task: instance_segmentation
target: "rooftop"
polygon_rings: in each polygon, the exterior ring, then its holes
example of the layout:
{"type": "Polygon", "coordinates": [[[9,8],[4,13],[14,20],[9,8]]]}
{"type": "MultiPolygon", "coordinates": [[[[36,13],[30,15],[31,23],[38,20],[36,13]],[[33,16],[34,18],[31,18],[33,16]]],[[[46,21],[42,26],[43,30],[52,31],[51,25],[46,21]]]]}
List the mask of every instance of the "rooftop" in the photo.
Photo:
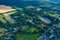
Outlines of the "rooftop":
{"type": "Polygon", "coordinates": [[[50,22],[51,24],[51,20],[45,17],[41,17],[40,19],[44,22],[49,24],[50,22]]]}

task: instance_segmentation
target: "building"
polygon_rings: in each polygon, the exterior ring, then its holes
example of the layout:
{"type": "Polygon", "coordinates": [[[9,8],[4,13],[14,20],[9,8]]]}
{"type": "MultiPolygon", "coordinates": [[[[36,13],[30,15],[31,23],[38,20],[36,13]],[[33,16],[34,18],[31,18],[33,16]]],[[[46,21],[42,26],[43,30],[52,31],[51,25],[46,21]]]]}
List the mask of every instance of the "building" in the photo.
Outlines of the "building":
{"type": "Polygon", "coordinates": [[[41,17],[40,20],[45,23],[50,24],[51,22],[51,20],[46,17],[41,17]]]}
{"type": "Polygon", "coordinates": [[[60,14],[57,14],[57,17],[60,21],[60,14]]]}
{"type": "Polygon", "coordinates": [[[6,39],[4,40],[15,40],[15,39],[14,35],[10,34],[4,38],[6,39]]]}

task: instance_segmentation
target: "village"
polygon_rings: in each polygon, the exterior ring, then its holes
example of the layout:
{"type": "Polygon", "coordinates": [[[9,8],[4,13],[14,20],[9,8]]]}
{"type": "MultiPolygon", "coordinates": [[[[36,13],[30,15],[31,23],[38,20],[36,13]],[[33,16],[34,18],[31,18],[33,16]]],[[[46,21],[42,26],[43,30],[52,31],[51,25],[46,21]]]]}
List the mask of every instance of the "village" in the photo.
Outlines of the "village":
{"type": "MultiPolygon", "coordinates": [[[[21,32],[22,33],[22,36],[25,33],[25,34],[35,34],[38,33],[39,34],[38,36],[37,39],[34,39],[34,40],[49,40],[52,39],[52,40],[59,40],[60,39],[60,37],[58,37],[58,34],[60,36],[60,34],[59,33],[60,33],[60,31],[57,28],[60,28],[60,13],[59,13],[59,10],[56,9],[55,7],[53,8],[51,5],[49,7],[52,7],[51,9],[50,8],[44,7],[45,5],[42,6],[41,4],[40,6],[36,7],[35,6],[27,6],[23,8],[15,7],[15,6],[10,7],[10,6],[6,6],[6,5],[0,5],[0,37],[3,37],[4,39],[1,39],[1,40],[17,40],[15,36],[16,36],[16,34],[19,34],[21,32]],[[44,39],[44,38],[46,38],[44,39]],[[58,31],[59,31],[59,32],[58,31]],[[58,32],[58,33],[57,32],[58,32]],[[55,39],[56,38],[56,39],[55,39]]],[[[18,40],[22,40],[22,39],[18,39],[18,40]]],[[[26,40],[29,40],[29,39],[26,39],[26,40]]],[[[33,40],[33,39],[32,40],[33,40]]]]}

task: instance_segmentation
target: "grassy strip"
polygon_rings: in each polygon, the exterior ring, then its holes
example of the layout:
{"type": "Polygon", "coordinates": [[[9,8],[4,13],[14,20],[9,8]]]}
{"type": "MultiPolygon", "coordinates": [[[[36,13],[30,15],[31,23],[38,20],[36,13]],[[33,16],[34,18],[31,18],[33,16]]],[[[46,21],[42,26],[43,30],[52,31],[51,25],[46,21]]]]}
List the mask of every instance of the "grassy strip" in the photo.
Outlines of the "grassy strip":
{"type": "Polygon", "coordinates": [[[40,33],[32,34],[23,34],[21,33],[16,35],[16,40],[37,40],[37,39],[41,34],[40,33]]]}

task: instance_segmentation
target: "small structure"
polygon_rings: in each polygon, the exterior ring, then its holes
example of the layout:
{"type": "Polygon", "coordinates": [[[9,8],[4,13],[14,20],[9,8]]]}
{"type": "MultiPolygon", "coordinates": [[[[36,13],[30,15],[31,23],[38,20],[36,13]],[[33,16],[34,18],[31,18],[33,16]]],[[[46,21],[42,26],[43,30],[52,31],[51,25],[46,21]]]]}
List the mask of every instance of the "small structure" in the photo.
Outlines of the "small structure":
{"type": "Polygon", "coordinates": [[[15,40],[15,39],[14,35],[10,34],[4,38],[7,40],[15,40]]]}
{"type": "Polygon", "coordinates": [[[26,21],[31,22],[29,23],[35,24],[32,19],[28,19],[30,18],[26,19],[26,21]]]}
{"type": "Polygon", "coordinates": [[[40,11],[41,9],[42,8],[37,8],[36,11],[40,11]]]}
{"type": "Polygon", "coordinates": [[[60,14],[57,14],[57,17],[60,21],[60,14]]]}
{"type": "Polygon", "coordinates": [[[19,29],[20,28],[12,28],[15,30],[12,32],[17,33],[19,29]]]}

